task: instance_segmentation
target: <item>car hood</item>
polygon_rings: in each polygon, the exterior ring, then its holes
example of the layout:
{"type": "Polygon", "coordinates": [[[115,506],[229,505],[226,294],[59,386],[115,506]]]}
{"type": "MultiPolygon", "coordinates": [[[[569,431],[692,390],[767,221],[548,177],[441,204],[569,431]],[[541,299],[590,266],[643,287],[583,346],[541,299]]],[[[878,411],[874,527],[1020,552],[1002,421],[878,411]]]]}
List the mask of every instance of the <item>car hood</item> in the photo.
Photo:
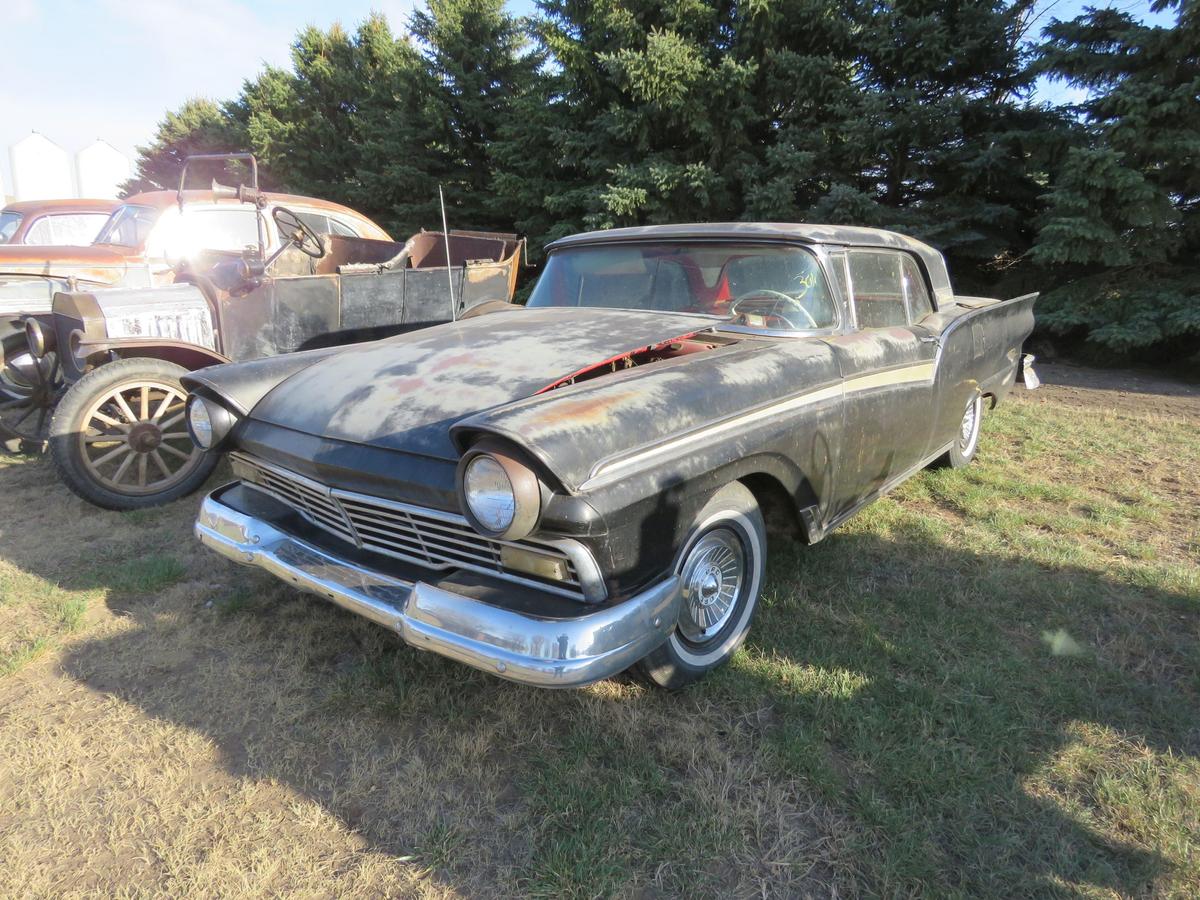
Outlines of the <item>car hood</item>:
{"type": "Polygon", "coordinates": [[[357,345],[322,359],[284,380],[251,409],[252,419],[327,438],[453,460],[458,455],[450,438],[450,427],[466,416],[497,408],[531,396],[578,371],[648,346],[668,342],[714,327],[711,317],[608,309],[548,308],[522,309],[481,316],[381,341],[357,345]]]}

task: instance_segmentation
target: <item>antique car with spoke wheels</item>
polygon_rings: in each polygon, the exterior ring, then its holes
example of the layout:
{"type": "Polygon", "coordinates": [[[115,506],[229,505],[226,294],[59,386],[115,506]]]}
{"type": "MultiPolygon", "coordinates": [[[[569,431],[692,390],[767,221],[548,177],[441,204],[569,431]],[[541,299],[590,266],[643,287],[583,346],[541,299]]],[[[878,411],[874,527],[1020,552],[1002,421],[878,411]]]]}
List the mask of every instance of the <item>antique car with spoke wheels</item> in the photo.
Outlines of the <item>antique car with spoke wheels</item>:
{"type": "Polygon", "coordinates": [[[0,447],[10,451],[44,451],[51,412],[66,384],[61,370],[52,372],[53,350],[42,368],[51,378],[48,391],[32,369],[24,335],[32,320],[44,331],[53,330],[53,297],[59,292],[118,286],[143,289],[175,283],[177,277],[204,264],[208,250],[239,254],[247,244],[259,244],[262,253],[272,254],[289,243],[289,234],[276,227],[274,211],[286,208],[316,234],[365,238],[391,244],[385,230],[354,210],[316,198],[263,192],[258,203],[245,203],[237,191],[213,185],[206,189],[184,188],[190,165],[233,165],[250,174],[254,168],[252,157],[241,153],[189,158],[178,191],[154,191],[135,195],[123,201],[44,201],[12,204],[0,212],[0,348],[4,352],[0,388],[0,447]]]}
{"type": "Polygon", "coordinates": [[[395,631],[404,641],[509,679],[540,686],[579,686],[632,668],[657,686],[680,688],[731,659],[748,634],[764,583],[768,538],[817,542],[858,510],[932,462],[965,466],[978,451],[983,410],[1005,398],[1016,382],[1037,386],[1031,359],[1020,351],[1032,329],[1034,294],[1005,301],[954,295],[942,256],[933,247],[892,232],[856,227],[743,223],[646,227],[576,235],[555,242],[528,304],[368,344],[199,370],[186,376],[188,428],[198,445],[229,454],[236,480],[210,493],[200,508],[195,531],[203,543],[237,563],[253,565],[395,631]]]}
{"type": "Polygon", "coordinates": [[[236,195],[260,220],[246,232],[247,239],[272,229],[282,237],[274,251],[260,241],[236,252],[210,249],[192,253],[176,272],[174,284],[162,287],[61,290],[54,295],[52,315],[25,319],[25,357],[53,383],[60,377],[66,384],[40,394],[26,389],[22,403],[54,408],[48,435],[50,453],[61,478],[79,496],[104,508],[135,509],[169,501],[195,490],[211,472],[216,462],[193,444],[179,418],[184,392],[179,379],[188,371],[217,363],[260,359],[375,339],[473,315],[494,305],[507,306],[514,290],[522,242],[516,235],[461,231],[421,232],[403,242],[324,232],[305,215],[278,204],[251,184],[230,188],[214,185],[215,196],[236,195]]]}

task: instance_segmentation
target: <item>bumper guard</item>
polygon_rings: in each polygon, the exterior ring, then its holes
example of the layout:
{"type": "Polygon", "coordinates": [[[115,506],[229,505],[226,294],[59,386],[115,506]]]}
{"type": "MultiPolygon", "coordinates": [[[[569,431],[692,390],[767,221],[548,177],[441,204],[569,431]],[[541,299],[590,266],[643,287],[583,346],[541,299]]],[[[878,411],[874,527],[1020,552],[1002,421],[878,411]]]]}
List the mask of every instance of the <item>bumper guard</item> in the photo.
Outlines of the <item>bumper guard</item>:
{"type": "Polygon", "coordinates": [[[259,567],[302,590],[320,596],[354,613],[396,631],[405,642],[517,682],[544,687],[579,687],[619,673],[660,645],[673,630],[678,614],[678,579],[673,576],[622,603],[570,618],[542,617],[507,609],[418,581],[401,580],[340,559],[282,531],[263,520],[234,509],[216,497],[220,490],[204,498],[193,530],[203,544],[237,563],[259,567]]]}

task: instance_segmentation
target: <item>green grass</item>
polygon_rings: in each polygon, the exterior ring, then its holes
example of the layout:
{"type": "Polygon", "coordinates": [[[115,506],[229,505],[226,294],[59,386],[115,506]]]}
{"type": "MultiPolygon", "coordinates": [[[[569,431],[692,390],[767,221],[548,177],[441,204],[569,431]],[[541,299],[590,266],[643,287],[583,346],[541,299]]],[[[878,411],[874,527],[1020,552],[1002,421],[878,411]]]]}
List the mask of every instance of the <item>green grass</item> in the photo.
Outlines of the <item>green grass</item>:
{"type": "Polygon", "coordinates": [[[107,581],[113,589],[120,592],[143,594],[159,591],[181,580],[186,574],[186,567],[174,554],[148,554],[121,562],[113,567],[107,581]]]}

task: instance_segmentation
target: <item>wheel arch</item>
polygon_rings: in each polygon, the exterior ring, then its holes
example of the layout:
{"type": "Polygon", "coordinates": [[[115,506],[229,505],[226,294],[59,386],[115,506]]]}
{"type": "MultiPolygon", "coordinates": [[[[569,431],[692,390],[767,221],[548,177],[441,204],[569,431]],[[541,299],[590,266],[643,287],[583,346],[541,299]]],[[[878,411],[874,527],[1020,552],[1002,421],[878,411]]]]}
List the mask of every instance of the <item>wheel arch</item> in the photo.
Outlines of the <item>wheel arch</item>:
{"type": "Polygon", "coordinates": [[[228,358],[212,350],[185,343],[166,342],[153,344],[141,343],[120,345],[112,345],[111,349],[117,357],[124,359],[147,358],[173,363],[191,371],[214,365],[230,362],[228,358]]]}
{"type": "Polygon", "coordinates": [[[764,453],[743,458],[716,470],[708,476],[712,479],[709,496],[714,495],[726,484],[736,481],[741,483],[751,491],[763,514],[769,532],[810,544],[817,538],[819,497],[812,480],[794,461],[773,453],[764,453]]]}

